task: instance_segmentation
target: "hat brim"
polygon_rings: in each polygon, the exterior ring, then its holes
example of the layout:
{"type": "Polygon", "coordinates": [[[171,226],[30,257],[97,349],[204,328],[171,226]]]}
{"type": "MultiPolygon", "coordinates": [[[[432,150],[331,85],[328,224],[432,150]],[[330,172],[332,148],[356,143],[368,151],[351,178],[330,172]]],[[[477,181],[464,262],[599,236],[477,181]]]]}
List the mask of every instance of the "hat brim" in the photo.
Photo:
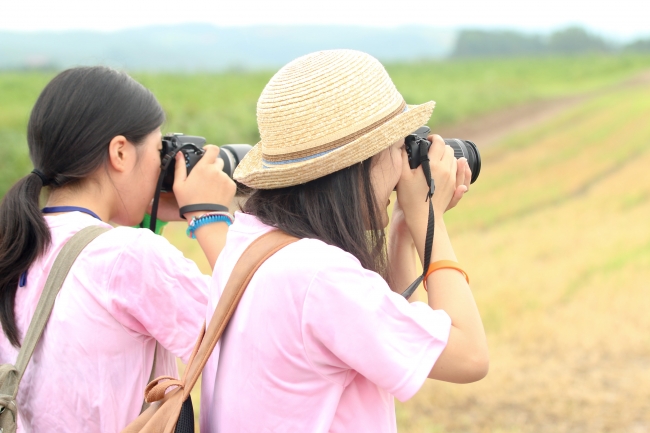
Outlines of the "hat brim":
{"type": "Polygon", "coordinates": [[[420,105],[409,105],[408,110],[400,114],[373,130],[349,143],[320,156],[301,161],[275,165],[264,164],[262,150],[262,141],[254,146],[242,160],[236,169],[233,176],[235,180],[249,187],[259,189],[275,189],[302,184],[329,174],[363,161],[384,150],[401,138],[406,136],[427,123],[432,114],[435,104],[433,100],[420,105]]]}

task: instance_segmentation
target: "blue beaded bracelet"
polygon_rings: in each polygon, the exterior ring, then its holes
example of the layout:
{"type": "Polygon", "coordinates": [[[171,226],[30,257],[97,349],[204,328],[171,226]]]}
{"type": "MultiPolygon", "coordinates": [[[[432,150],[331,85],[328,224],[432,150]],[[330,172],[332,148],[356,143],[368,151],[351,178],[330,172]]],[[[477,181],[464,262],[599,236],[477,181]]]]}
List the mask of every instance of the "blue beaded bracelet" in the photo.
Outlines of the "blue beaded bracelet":
{"type": "Polygon", "coordinates": [[[197,239],[195,233],[197,229],[205,225],[218,222],[225,222],[229,227],[233,222],[233,218],[230,214],[223,212],[215,212],[206,214],[199,217],[192,217],[192,219],[189,223],[188,227],[186,231],[187,236],[193,239],[197,239]]]}

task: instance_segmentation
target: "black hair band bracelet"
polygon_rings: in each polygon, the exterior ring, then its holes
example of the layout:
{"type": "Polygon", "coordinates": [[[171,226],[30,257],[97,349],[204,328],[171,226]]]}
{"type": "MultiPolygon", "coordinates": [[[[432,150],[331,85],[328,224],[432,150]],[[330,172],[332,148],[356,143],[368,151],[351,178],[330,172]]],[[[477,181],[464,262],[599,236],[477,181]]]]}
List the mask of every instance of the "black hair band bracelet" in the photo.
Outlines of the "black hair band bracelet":
{"type": "Polygon", "coordinates": [[[216,204],[204,203],[206,204],[196,204],[184,206],[179,209],[179,213],[181,218],[186,219],[184,214],[191,212],[201,211],[212,212],[229,212],[229,208],[227,206],[216,204]]]}

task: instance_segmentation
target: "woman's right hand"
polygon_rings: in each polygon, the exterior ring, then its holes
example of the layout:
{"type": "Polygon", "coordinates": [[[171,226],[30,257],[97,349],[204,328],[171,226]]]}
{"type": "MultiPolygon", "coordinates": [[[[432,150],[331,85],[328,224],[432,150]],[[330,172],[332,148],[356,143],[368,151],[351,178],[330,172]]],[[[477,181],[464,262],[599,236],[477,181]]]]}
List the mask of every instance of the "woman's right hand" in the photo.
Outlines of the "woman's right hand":
{"type": "MultiPolygon", "coordinates": [[[[432,135],[427,138],[432,143],[428,153],[432,177],[435,186],[435,190],[432,201],[436,218],[441,218],[451,201],[457,188],[456,181],[457,161],[454,156],[453,150],[450,146],[446,146],[442,138],[438,135],[432,135]]],[[[424,224],[425,230],[428,217],[429,206],[426,200],[428,189],[422,166],[411,171],[405,149],[402,153],[402,173],[397,186],[397,196],[406,217],[407,223],[415,238],[414,227],[424,224]]]]}
{"type": "Polygon", "coordinates": [[[426,138],[432,143],[428,153],[430,164],[432,178],[435,186],[435,191],[432,198],[433,202],[434,212],[440,215],[446,211],[453,197],[456,190],[456,175],[458,163],[454,155],[453,149],[445,144],[443,139],[438,135],[431,135],[426,138]]]}
{"type": "Polygon", "coordinates": [[[175,173],[173,189],[179,207],[195,204],[209,203],[229,206],[236,193],[236,184],[223,171],[224,161],[219,158],[219,147],[212,145],[204,146],[205,153],[193,168],[188,176],[182,152],[178,152],[176,156],[175,173]]]}
{"type": "MultiPolygon", "coordinates": [[[[236,192],[236,184],[223,171],[224,161],[218,158],[219,150],[218,146],[208,145],[204,147],[205,153],[194,167],[188,176],[184,159],[180,151],[176,156],[175,178],[173,188],[179,207],[195,204],[218,204],[229,206],[236,192]]],[[[217,259],[225,244],[228,229],[228,225],[223,222],[208,224],[199,228],[195,233],[200,246],[213,269],[217,259]]],[[[189,223],[192,217],[199,217],[206,211],[186,212],[185,217],[189,223]]]]}

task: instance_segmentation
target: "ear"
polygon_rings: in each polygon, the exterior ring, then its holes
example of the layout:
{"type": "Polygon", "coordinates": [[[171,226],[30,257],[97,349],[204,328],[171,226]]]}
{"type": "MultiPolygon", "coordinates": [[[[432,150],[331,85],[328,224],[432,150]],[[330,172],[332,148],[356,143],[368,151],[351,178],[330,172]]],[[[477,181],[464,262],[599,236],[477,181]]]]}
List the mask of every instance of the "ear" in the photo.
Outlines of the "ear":
{"type": "Polygon", "coordinates": [[[109,156],[108,160],[110,168],[118,172],[124,172],[131,168],[135,161],[135,148],[123,135],[118,135],[113,138],[109,144],[109,156]]]}

